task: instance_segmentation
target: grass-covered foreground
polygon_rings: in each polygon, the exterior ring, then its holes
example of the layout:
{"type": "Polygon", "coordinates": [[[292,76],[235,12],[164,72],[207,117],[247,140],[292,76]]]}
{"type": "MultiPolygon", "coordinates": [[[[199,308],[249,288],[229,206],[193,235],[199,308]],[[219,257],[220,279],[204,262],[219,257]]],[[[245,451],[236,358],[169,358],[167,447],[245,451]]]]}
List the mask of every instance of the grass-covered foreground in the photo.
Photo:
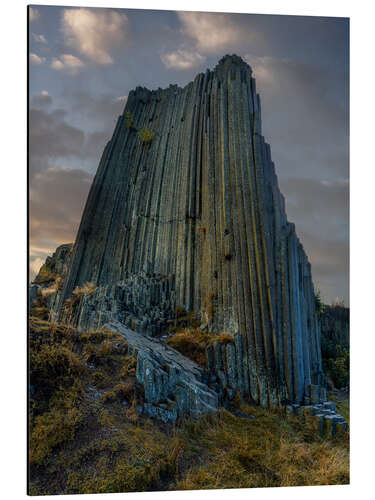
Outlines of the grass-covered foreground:
{"type": "MultiPolygon", "coordinates": [[[[50,494],[224,488],[335,484],[349,483],[349,444],[346,437],[339,440],[321,440],[309,425],[298,420],[286,421],[281,412],[264,410],[252,407],[236,399],[236,406],[242,413],[256,418],[238,417],[223,409],[217,415],[180,423],[175,426],[163,424],[137,415],[135,407],[143,399],[142,391],[135,381],[135,361],[122,337],[104,330],[80,335],[71,328],[53,324],[34,316],[30,322],[30,476],[29,493],[34,494],[50,494]]],[[[347,401],[340,399],[340,411],[348,411],[347,401]]]]}

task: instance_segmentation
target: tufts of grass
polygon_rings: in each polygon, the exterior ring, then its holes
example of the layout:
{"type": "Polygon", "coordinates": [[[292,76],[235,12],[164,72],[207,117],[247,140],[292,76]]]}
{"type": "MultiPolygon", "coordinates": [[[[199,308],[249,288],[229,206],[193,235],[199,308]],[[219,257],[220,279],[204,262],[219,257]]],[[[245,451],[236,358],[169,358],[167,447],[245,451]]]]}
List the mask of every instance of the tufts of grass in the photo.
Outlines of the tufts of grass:
{"type": "Polygon", "coordinates": [[[175,441],[166,439],[162,432],[149,426],[140,427],[127,423],[121,433],[103,440],[97,440],[93,442],[74,459],[78,471],[69,475],[65,491],[72,493],[101,493],[147,491],[155,489],[162,478],[167,476],[175,467],[175,441]],[[92,463],[93,467],[78,467],[82,460],[92,463]]]}
{"type": "Polygon", "coordinates": [[[85,332],[81,334],[77,337],[77,341],[84,344],[89,344],[91,343],[97,345],[95,344],[100,344],[106,337],[105,332],[101,330],[90,332],[85,332]]]}
{"type": "Polygon", "coordinates": [[[72,293],[74,297],[82,297],[82,296],[87,294],[91,294],[96,290],[96,286],[94,283],[90,282],[86,282],[81,286],[76,286],[72,293]]]}
{"type": "Polygon", "coordinates": [[[132,401],[135,394],[135,382],[130,380],[126,382],[122,382],[116,385],[113,390],[106,393],[102,395],[102,402],[110,402],[124,400],[128,401],[132,401]]]}
{"type": "Polygon", "coordinates": [[[46,288],[42,289],[41,293],[43,297],[47,297],[46,298],[54,294],[58,291],[58,285],[55,280],[55,282],[54,282],[46,288]]]}
{"type": "Polygon", "coordinates": [[[116,362],[117,358],[117,353],[118,347],[112,342],[107,340],[99,344],[88,343],[84,349],[84,358],[86,362],[95,365],[96,367],[105,366],[112,366],[116,362]]]}
{"type": "Polygon", "coordinates": [[[196,465],[186,465],[186,470],[177,481],[174,488],[187,490],[198,489],[270,487],[327,484],[347,484],[349,480],[349,454],[347,441],[322,440],[316,434],[310,442],[306,442],[296,427],[284,420],[279,412],[263,410],[242,405],[241,410],[256,417],[251,420],[236,417],[224,410],[208,422],[204,419],[185,427],[186,439],[190,444],[191,449],[196,449],[196,465]],[[201,461],[197,460],[200,455],[201,461]]]}
{"type": "Polygon", "coordinates": [[[206,362],[206,348],[208,335],[203,333],[199,327],[197,328],[186,328],[176,333],[171,337],[166,340],[167,344],[191,359],[200,365],[205,366],[206,362]]]}
{"type": "Polygon", "coordinates": [[[69,387],[73,385],[75,380],[84,374],[85,370],[85,366],[82,360],[69,348],[59,344],[53,345],[44,344],[37,350],[31,350],[30,355],[30,379],[32,384],[43,389],[47,395],[51,393],[60,386],[69,387]]]}
{"type": "Polygon", "coordinates": [[[337,412],[343,416],[348,423],[350,423],[350,416],[349,399],[349,395],[348,393],[344,393],[341,391],[334,390],[336,391],[329,392],[327,395],[329,400],[334,401],[336,404],[337,412]]]}
{"type": "Polygon", "coordinates": [[[47,320],[49,319],[50,311],[47,305],[47,297],[41,293],[34,299],[31,309],[30,314],[31,314],[33,318],[38,318],[42,320],[47,320]]]}
{"type": "Polygon", "coordinates": [[[131,355],[126,355],[128,356],[125,356],[123,365],[119,373],[119,377],[121,378],[125,378],[129,376],[134,376],[136,371],[137,363],[137,359],[136,357],[131,355]]]}
{"type": "Polygon", "coordinates": [[[66,395],[64,395],[65,400],[63,406],[52,405],[50,410],[35,417],[31,427],[30,440],[30,454],[29,456],[30,466],[38,466],[60,445],[67,442],[71,442],[74,438],[77,430],[83,421],[83,414],[82,410],[77,403],[73,403],[66,399],[66,395]]]}
{"type": "Polygon", "coordinates": [[[38,274],[33,282],[33,283],[38,284],[45,284],[55,280],[56,276],[52,271],[46,264],[43,264],[41,268],[40,269],[38,274]]]}
{"type": "Polygon", "coordinates": [[[207,347],[211,345],[215,342],[219,342],[225,344],[234,342],[233,336],[227,333],[217,334],[203,333],[200,327],[188,327],[180,330],[166,340],[167,344],[180,352],[202,366],[206,366],[207,363],[206,352],[207,347]]]}

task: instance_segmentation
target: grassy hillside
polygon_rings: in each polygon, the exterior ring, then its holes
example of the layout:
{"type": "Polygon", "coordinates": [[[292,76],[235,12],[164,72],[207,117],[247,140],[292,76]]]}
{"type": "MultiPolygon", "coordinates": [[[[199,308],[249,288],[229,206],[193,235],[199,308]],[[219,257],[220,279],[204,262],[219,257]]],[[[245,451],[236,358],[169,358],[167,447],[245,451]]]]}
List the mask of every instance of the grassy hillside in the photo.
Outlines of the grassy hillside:
{"type": "Polygon", "coordinates": [[[128,351],[127,343],[118,335],[104,330],[80,334],[72,328],[47,322],[39,317],[44,312],[35,308],[30,323],[30,494],[43,494],[114,492],[212,488],[227,488],[330,484],[341,484],[349,482],[349,444],[347,440],[323,440],[316,435],[312,428],[298,420],[286,421],[281,412],[264,410],[252,407],[236,398],[237,417],[223,408],[216,416],[203,417],[196,421],[182,421],[175,426],[151,420],[137,414],[136,405],[142,402],[143,394],[135,379],[136,360],[128,351]]]}

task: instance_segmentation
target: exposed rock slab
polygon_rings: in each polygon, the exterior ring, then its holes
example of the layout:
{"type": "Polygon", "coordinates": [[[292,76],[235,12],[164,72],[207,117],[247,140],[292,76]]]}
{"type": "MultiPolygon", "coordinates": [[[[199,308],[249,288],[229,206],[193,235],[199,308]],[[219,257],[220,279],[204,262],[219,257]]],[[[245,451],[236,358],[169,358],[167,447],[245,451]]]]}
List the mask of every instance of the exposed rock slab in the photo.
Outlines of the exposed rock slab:
{"type": "Polygon", "coordinates": [[[219,402],[218,394],[203,381],[205,379],[204,372],[198,365],[175,350],[159,341],[129,329],[119,322],[112,321],[107,323],[106,327],[117,332],[122,335],[129,345],[129,349],[137,358],[136,379],[144,387],[145,405],[138,411],[165,421],[175,421],[179,417],[186,415],[193,416],[210,413],[217,411],[219,402]]]}

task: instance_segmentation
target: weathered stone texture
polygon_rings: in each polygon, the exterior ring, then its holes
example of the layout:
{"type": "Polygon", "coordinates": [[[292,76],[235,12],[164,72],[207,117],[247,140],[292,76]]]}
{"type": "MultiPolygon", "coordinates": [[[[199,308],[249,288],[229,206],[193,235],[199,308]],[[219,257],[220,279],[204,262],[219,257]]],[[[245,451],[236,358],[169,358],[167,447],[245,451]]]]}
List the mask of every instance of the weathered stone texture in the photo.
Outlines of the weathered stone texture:
{"type": "Polygon", "coordinates": [[[204,382],[205,372],[195,363],[187,358],[177,351],[159,341],[145,335],[140,334],[129,329],[119,322],[111,321],[105,327],[114,330],[122,335],[128,343],[130,353],[134,354],[137,358],[136,379],[144,388],[145,405],[139,411],[164,421],[176,421],[177,418],[185,415],[196,416],[217,411],[219,402],[218,394],[204,382]]]}
{"type": "MultiPolygon", "coordinates": [[[[149,332],[165,319],[162,312],[181,305],[188,311],[201,311],[202,324],[211,331],[232,333],[236,339],[233,345],[215,347],[208,360],[224,385],[238,390],[264,406],[274,406],[287,401],[303,402],[311,385],[320,385],[323,380],[320,347],[320,333],[314,305],[314,292],[309,262],[292,224],[287,221],[284,198],[280,192],[269,146],[261,134],[261,108],[251,68],[237,56],[225,56],[214,69],[197,75],[193,82],[182,88],[172,85],[166,89],[151,91],[139,87],[129,94],[124,114],[119,118],[112,138],[106,146],[87,200],[58,309],[77,286],[89,281],[107,290],[125,289],[130,275],[141,281],[142,274],[167,277],[168,293],[160,299],[143,294],[147,286],[140,287],[141,294],[129,290],[128,318],[135,330],[149,332]],[[135,130],[147,126],[154,134],[151,144],[143,144],[135,130]]],[[[91,321],[87,308],[80,321],[87,326],[91,321]]],[[[98,303],[90,314],[98,315],[98,303]]]]}
{"type": "Polygon", "coordinates": [[[29,287],[29,307],[31,308],[33,305],[35,300],[38,296],[40,292],[40,285],[35,284],[31,284],[29,287]]]}
{"type": "MultiPolygon", "coordinates": [[[[139,274],[127,273],[125,279],[105,286],[97,287],[94,292],[83,295],[73,313],[75,326],[82,331],[86,331],[98,329],[111,319],[119,320],[130,329],[153,335],[158,335],[166,329],[168,322],[174,315],[174,291],[170,289],[168,277],[147,273],[142,270],[139,274]]],[[[70,311],[65,312],[60,315],[63,322],[69,322],[70,311]]]]}
{"type": "Polygon", "coordinates": [[[290,405],[286,405],[285,410],[285,416],[288,418],[293,418],[294,416],[298,416],[305,420],[308,418],[312,417],[313,421],[314,427],[321,437],[334,437],[337,435],[344,435],[348,430],[348,425],[344,418],[336,412],[336,407],[334,402],[330,401],[330,402],[327,401],[322,403],[318,402],[312,405],[301,406],[297,404],[290,405]]]}

